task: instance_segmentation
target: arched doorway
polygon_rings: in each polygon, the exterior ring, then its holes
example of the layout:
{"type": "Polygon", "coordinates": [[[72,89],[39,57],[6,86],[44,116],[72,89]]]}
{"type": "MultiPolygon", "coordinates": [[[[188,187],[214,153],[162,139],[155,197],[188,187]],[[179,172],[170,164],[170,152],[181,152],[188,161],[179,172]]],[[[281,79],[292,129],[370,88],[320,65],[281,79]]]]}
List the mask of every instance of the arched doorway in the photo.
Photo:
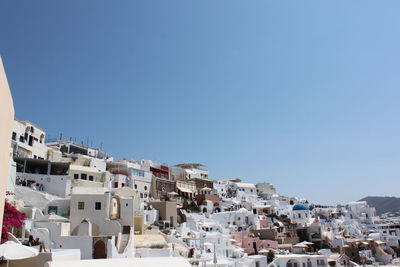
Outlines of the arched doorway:
{"type": "Polygon", "coordinates": [[[115,197],[113,197],[111,201],[111,205],[110,218],[113,219],[119,219],[120,217],[120,206],[119,199],[115,197]]]}
{"type": "Polygon", "coordinates": [[[107,258],[107,255],[106,246],[104,242],[105,241],[99,240],[95,243],[94,247],[93,258],[96,259],[107,258]]]}
{"type": "Polygon", "coordinates": [[[291,259],[286,263],[286,267],[300,267],[300,264],[296,261],[291,259]]]}

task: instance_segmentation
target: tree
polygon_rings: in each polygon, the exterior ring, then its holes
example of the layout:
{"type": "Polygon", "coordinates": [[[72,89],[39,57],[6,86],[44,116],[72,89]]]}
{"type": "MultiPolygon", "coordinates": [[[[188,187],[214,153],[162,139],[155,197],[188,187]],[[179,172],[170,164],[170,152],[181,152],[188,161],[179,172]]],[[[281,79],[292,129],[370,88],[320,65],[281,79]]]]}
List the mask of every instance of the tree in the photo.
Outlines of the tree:
{"type": "Polygon", "coordinates": [[[3,223],[1,237],[1,243],[3,243],[8,240],[8,236],[9,230],[10,232],[12,228],[17,228],[21,227],[25,224],[24,221],[26,218],[25,214],[24,214],[20,212],[11,204],[6,200],[5,202],[3,219],[3,223]]]}
{"type": "Polygon", "coordinates": [[[267,255],[267,262],[270,263],[274,260],[275,256],[274,252],[271,250],[270,250],[267,255]]]}
{"type": "Polygon", "coordinates": [[[188,207],[189,210],[191,210],[191,212],[200,212],[200,209],[194,201],[191,201],[188,207]]]}
{"type": "Polygon", "coordinates": [[[185,197],[183,204],[183,209],[185,209],[187,211],[189,207],[189,205],[187,200],[185,197]]]}

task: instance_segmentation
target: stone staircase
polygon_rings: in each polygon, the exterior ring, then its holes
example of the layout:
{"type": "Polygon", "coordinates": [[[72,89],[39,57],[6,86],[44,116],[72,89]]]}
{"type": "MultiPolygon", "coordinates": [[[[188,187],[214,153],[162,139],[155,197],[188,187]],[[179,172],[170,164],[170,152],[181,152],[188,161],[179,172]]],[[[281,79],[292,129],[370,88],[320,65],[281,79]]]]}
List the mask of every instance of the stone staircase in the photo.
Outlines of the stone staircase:
{"type": "Polygon", "coordinates": [[[124,252],[127,245],[128,245],[129,237],[131,235],[127,234],[122,234],[121,237],[120,245],[118,249],[118,253],[120,253],[120,254],[124,252]]]}

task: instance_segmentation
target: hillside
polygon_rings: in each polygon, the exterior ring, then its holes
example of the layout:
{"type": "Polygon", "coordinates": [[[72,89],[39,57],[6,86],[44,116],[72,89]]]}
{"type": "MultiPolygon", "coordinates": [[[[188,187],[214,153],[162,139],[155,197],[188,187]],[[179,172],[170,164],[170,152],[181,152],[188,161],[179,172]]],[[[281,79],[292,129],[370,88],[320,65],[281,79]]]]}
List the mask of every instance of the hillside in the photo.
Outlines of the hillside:
{"type": "Polygon", "coordinates": [[[400,213],[400,198],[394,197],[385,197],[373,196],[369,196],[359,200],[361,201],[365,201],[371,206],[375,207],[378,215],[380,215],[384,213],[400,213]]]}

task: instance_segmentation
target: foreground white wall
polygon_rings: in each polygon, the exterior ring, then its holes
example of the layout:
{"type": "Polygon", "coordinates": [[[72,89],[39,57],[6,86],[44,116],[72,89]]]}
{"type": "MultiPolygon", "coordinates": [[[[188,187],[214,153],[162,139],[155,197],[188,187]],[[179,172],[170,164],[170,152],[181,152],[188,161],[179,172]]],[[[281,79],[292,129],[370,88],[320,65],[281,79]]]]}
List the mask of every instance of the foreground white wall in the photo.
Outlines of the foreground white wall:
{"type": "Polygon", "coordinates": [[[5,192],[7,187],[7,183],[9,174],[10,160],[10,156],[11,137],[14,119],[14,109],[13,102],[11,94],[2,61],[0,56],[0,226],[2,225],[3,215],[4,210],[5,192]]]}
{"type": "Polygon", "coordinates": [[[129,267],[136,266],[157,267],[161,266],[166,267],[191,267],[188,261],[183,258],[175,257],[152,257],[148,258],[138,258],[116,259],[99,259],[95,260],[73,261],[69,261],[49,262],[45,264],[45,267],[72,267],[70,266],[78,267],[82,266],[89,267],[97,267],[110,266],[114,267],[116,266],[120,267],[129,266],[129,267]]]}

